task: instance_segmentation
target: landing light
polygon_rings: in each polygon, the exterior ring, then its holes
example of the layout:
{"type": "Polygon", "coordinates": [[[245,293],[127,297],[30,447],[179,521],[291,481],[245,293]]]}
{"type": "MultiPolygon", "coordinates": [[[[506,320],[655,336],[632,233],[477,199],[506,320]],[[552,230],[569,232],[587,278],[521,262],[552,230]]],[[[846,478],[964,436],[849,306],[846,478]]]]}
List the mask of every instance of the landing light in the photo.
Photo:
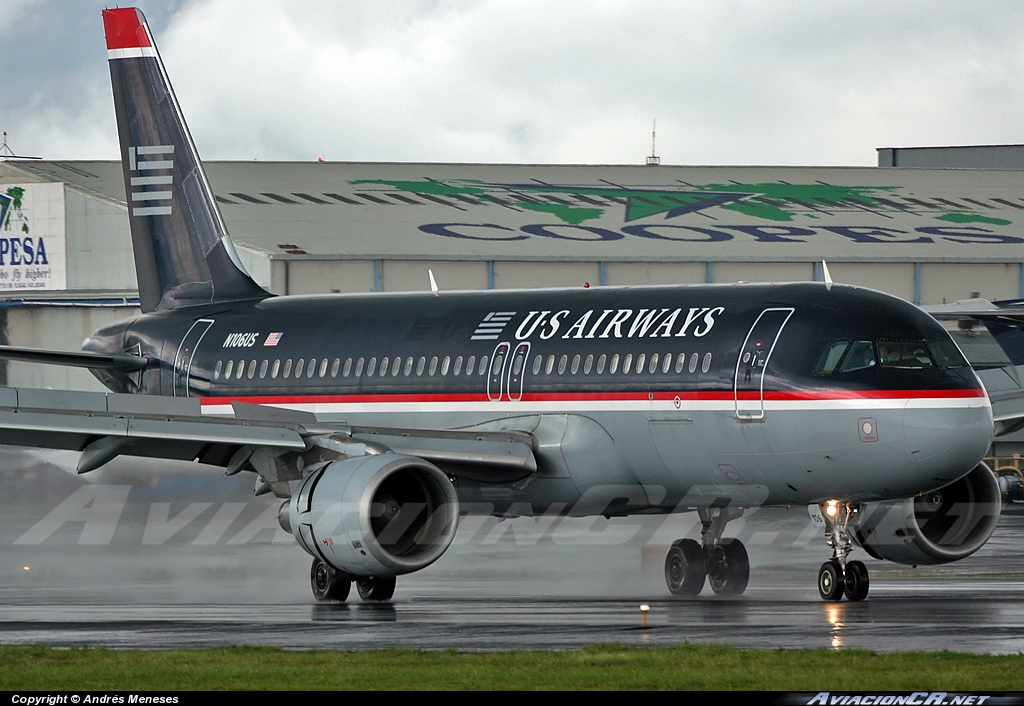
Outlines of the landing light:
{"type": "Polygon", "coordinates": [[[826,509],[826,513],[831,517],[835,517],[838,512],[838,501],[834,500],[827,501],[826,509]]]}

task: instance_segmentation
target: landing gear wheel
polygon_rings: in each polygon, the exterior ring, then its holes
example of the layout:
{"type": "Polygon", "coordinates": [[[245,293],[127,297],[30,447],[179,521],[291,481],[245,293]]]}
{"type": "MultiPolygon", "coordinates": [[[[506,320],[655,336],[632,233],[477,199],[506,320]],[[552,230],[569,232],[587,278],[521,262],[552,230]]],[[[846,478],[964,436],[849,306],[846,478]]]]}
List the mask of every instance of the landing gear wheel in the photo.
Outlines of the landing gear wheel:
{"type": "Polygon", "coordinates": [[[351,582],[346,574],[338,571],[323,561],[315,558],[311,567],[310,581],[313,594],[317,601],[329,601],[344,602],[348,597],[351,587],[351,582]]]}
{"type": "Polygon", "coordinates": [[[843,570],[838,561],[832,560],[821,565],[818,576],[818,585],[819,593],[822,599],[828,601],[837,601],[841,600],[844,592],[845,583],[843,570]]]}
{"type": "Polygon", "coordinates": [[[869,589],[869,577],[867,568],[861,561],[851,561],[846,563],[846,569],[844,579],[844,592],[847,599],[853,601],[859,601],[863,600],[867,597],[869,589]]]}
{"type": "Polygon", "coordinates": [[[705,555],[700,545],[692,539],[683,539],[675,541],[667,554],[665,562],[665,579],[670,592],[675,595],[697,596],[703,588],[706,576],[705,555]]]}
{"type": "Polygon", "coordinates": [[[361,599],[365,601],[386,601],[391,599],[394,593],[396,585],[396,577],[359,577],[355,579],[358,593],[361,599]]]}
{"type": "Polygon", "coordinates": [[[708,577],[710,585],[716,594],[724,596],[739,596],[746,590],[749,578],[749,559],[744,546],[738,539],[729,538],[720,540],[718,545],[713,547],[709,550],[708,563],[708,577]]]}

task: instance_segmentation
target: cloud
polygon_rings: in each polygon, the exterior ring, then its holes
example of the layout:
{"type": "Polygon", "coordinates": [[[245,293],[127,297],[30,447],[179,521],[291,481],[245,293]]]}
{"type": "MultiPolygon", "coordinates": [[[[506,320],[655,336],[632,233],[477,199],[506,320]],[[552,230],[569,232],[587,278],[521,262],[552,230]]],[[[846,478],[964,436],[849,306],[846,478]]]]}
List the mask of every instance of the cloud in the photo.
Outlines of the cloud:
{"type": "MultiPolygon", "coordinates": [[[[1024,28],[1024,6],[1007,0],[968,5],[950,0],[846,3],[779,2],[564,2],[475,0],[396,3],[343,3],[209,0],[170,4],[143,3],[199,149],[206,159],[315,159],[377,161],[640,163],[649,151],[651,120],[658,120],[658,150],[667,164],[873,164],[877,146],[1019,142],[1017,122],[1024,100],[1017,83],[1024,59],[1018,38],[1024,28]]],[[[17,68],[0,98],[0,111],[17,149],[53,158],[117,156],[98,2],[59,4],[51,0],[34,0],[9,24],[0,60],[17,68]]]]}

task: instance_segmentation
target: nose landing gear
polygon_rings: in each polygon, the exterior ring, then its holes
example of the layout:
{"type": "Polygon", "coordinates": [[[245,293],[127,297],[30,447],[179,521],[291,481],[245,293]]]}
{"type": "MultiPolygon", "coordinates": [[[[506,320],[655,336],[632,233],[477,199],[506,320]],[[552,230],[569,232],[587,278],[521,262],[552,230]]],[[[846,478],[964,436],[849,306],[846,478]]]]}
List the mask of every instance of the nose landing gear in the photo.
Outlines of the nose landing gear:
{"type": "Polygon", "coordinates": [[[867,567],[861,561],[847,561],[847,556],[852,550],[853,545],[848,526],[851,517],[860,511],[858,506],[834,501],[820,504],[821,514],[825,524],[825,542],[833,551],[833,557],[819,567],[818,578],[818,588],[821,599],[832,602],[842,600],[843,596],[852,601],[861,601],[867,597],[870,583],[867,567]]]}

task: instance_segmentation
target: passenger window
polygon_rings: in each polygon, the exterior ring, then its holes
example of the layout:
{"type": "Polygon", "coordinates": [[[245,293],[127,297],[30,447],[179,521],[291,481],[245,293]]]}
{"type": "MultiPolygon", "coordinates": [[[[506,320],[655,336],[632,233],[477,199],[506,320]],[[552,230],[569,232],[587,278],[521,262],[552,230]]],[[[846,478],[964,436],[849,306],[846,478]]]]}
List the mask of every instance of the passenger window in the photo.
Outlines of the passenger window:
{"type": "Polygon", "coordinates": [[[543,361],[543,356],[537,355],[535,358],[533,366],[533,374],[538,375],[542,367],[543,361]]]}
{"type": "Polygon", "coordinates": [[[223,361],[218,360],[215,365],[214,376],[214,380],[219,379],[220,375],[222,369],[223,361]]]}
{"type": "Polygon", "coordinates": [[[702,366],[701,369],[704,374],[709,372],[712,360],[712,354],[709,352],[704,355],[702,366]]]}
{"type": "MultiPolygon", "coordinates": [[[[360,357],[357,362],[354,373],[355,377],[358,378],[362,376],[363,369],[364,365],[364,358],[360,357]]],[[[287,372],[284,376],[287,377],[287,372]]]]}
{"type": "Polygon", "coordinates": [[[295,372],[294,374],[295,378],[300,378],[303,372],[305,363],[304,359],[299,359],[296,364],[295,368],[295,372]]]}
{"type": "Polygon", "coordinates": [[[441,366],[441,375],[446,376],[448,372],[450,365],[450,356],[446,356],[443,360],[441,366]]]}
{"type": "MultiPolygon", "coordinates": [[[[438,359],[435,355],[431,360],[429,365],[428,374],[430,376],[434,376],[437,371],[438,359]]],[[[396,370],[397,373],[397,367],[396,370]]]]}
{"type": "Polygon", "coordinates": [[[290,375],[292,368],[292,360],[288,358],[285,362],[282,377],[286,379],[290,377],[290,375]]]}
{"type": "Polygon", "coordinates": [[[589,375],[591,371],[593,363],[594,356],[591,354],[587,356],[584,365],[584,374],[589,375]]]}
{"type": "Polygon", "coordinates": [[[598,359],[596,372],[599,375],[603,374],[606,362],[606,354],[602,354],[598,359]]]}
{"type": "Polygon", "coordinates": [[[479,364],[478,375],[483,376],[487,369],[488,356],[483,356],[481,359],[479,364]]]}
{"type": "Polygon", "coordinates": [[[581,359],[580,355],[576,354],[573,359],[570,370],[571,374],[575,375],[578,372],[581,359]]]}
{"type": "MultiPolygon", "coordinates": [[[[367,377],[373,377],[376,369],[376,363],[377,361],[376,357],[371,357],[367,365],[367,371],[366,373],[367,377]]],[[[302,362],[300,359],[299,363],[299,367],[296,376],[299,376],[301,373],[301,366],[302,362]]]]}
{"type": "Polygon", "coordinates": [[[560,375],[564,374],[568,360],[567,355],[563,354],[559,359],[558,370],[558,374],[560,375]]]}
{"type": "Polygon", "coordinates": [[[501,371],[503,361],[503,357],[500,353],[495,355],[493,359],[492,371],[491,374],[497,376],[501,371]]]}
{"type": "MultiPolygon", "coordinates": [[[[411,375],[413,366],[413,358],[411,357],[407,357],[404,365],[404,369],[403,373],[405,377],[409,377],[411,375]]],[[[461,358],[458,360],[461,361],[461,358]]],[[[457,372],[454,374],[458,374],[457,372]]]]}
{"type": "Polygon", "coordinates": [[[331,368],[331,377],[335,379],[338,375],[341,363],[340,358],[335,358],[331,368]]]}
{"type": "Polygon", "coordinates": [[[236,366],[236,379],[240,379],[243,377],[245,366],[245,360],[239,360],[236,366]]]}
{"type": "Polygon", "coordinates": [[[323,378],[326,376],[327,371],[327,367],[329,362],[328,358],[324,358],[321,363],[318,375],[318,377],[323,378]]]}
{"type": "Polygon", "coordinates": [[[279,373],[280,369],[280,359],[275,359],[274,363],[271,370],[271,378],[276,379],[279,373]]]}
{"type": "Polygon", "coordinates": [[[268,370],[269,364],[269,360],[264,359],[260,366],[259,375],[260,379],[264,379],[268,370]]]}
{"type": "Polygon", "coordinates": [[[393,360],[391,372],[392,377],[398,377],[399,373],[402,366],[401,363],[401,357],[397,356],[393,360]]]}
{"type": "Polygon", "coordinates": [[[416,376],[422,376],[425,366],[425,357],[420,357],[417,362],[416,369],[416,376]]]}
{"type": "Polygon", "coordinates": [[[353,358],[347,358],[344,366],[343,373],[343,377],[347,378],[351,373],[353,362],[353,358]]]}
{"type": "Polygon", "coordinates": [[[380,365],[380,373],[381,377],[386,376],[388,371],[388,367],[390,360],[387,356],[381,358],[380,365]]]}
{"type": "Polygon", "coordinates": [[[609,369],[609,374],[615,374],[618,368],[619,360],[619,354],[613,354],[610,362],[609,369]]]}
{"type": "Polygon", "coordinates": [[[233,361],[229,360],[225,367],[225,371],[224,376],[226,380],[230,379],[233,368],[233,361]]]}
{"type": "Polygon", "coordinates": [[[249,362],[246,378],[250,379],[254,378],[256,370],[257,361],[255,359],[249,362]]]}
{"type": "Polygon", "coordinates": [[[672,362],[672,356],[670,353],[666,353],[663,360],[662,371],[663,374],[668,374],[671,368],[672,362]]]}
{"type": "Polygon", "coordinates": [[[631,371],[632,357],[631,353],[625,356],[623,360],[622,366],[622,370],[623,374],[627,374],[631,371]]]}
{"type": "Polygon", "coordinates": [[[316,359],[310,359],[307,369],[307,378],[313,377],[316,369],[316,359]]]}
{"type": "Polygon", "coordinates": [[[686,355],[685,353],[680,353],[677,358],[674,369],[676,374],[682,373],[685,367],[686,355]]]}
{"type": "Polygon", "coordinates": [[[458,376],[461,372],[463,360],[462,356],[458,356],[455,361],[453,369],[453,375],[458,376]]]}
{"type": "Polygon", "coordinates": [[[649,374],[652,374],[656,372],[658,368],[659,354],[656,353],[651,355],[648,371],[649,374]]]}
{"type": "Polygon", "coordinates": [[[466,366],[466,370],[465,374],[468,376],[472,375],[474,371],[476,358],[475,356],[471,356],[467,359],[466,366]]]}
{"type": "Polygon", "coordinates": [[[636,373],[638,374],[642,374],[644,370],[645,354],[639,354],[637,358],[636,373]]]}
{"type": "Polygon", "coordinates": [[[547,375],[551,375],[554,369],[555,358],[554,355],[549,355],[547,361],[545,368],[545,372],[547,375]]]}
{"type": "Polygon", "coordinates": [[[689,364],[688,369],[690,373],[694,373],[696,371],[698,362],[698,353],[694,352],[691,356],[689,364]]]}

